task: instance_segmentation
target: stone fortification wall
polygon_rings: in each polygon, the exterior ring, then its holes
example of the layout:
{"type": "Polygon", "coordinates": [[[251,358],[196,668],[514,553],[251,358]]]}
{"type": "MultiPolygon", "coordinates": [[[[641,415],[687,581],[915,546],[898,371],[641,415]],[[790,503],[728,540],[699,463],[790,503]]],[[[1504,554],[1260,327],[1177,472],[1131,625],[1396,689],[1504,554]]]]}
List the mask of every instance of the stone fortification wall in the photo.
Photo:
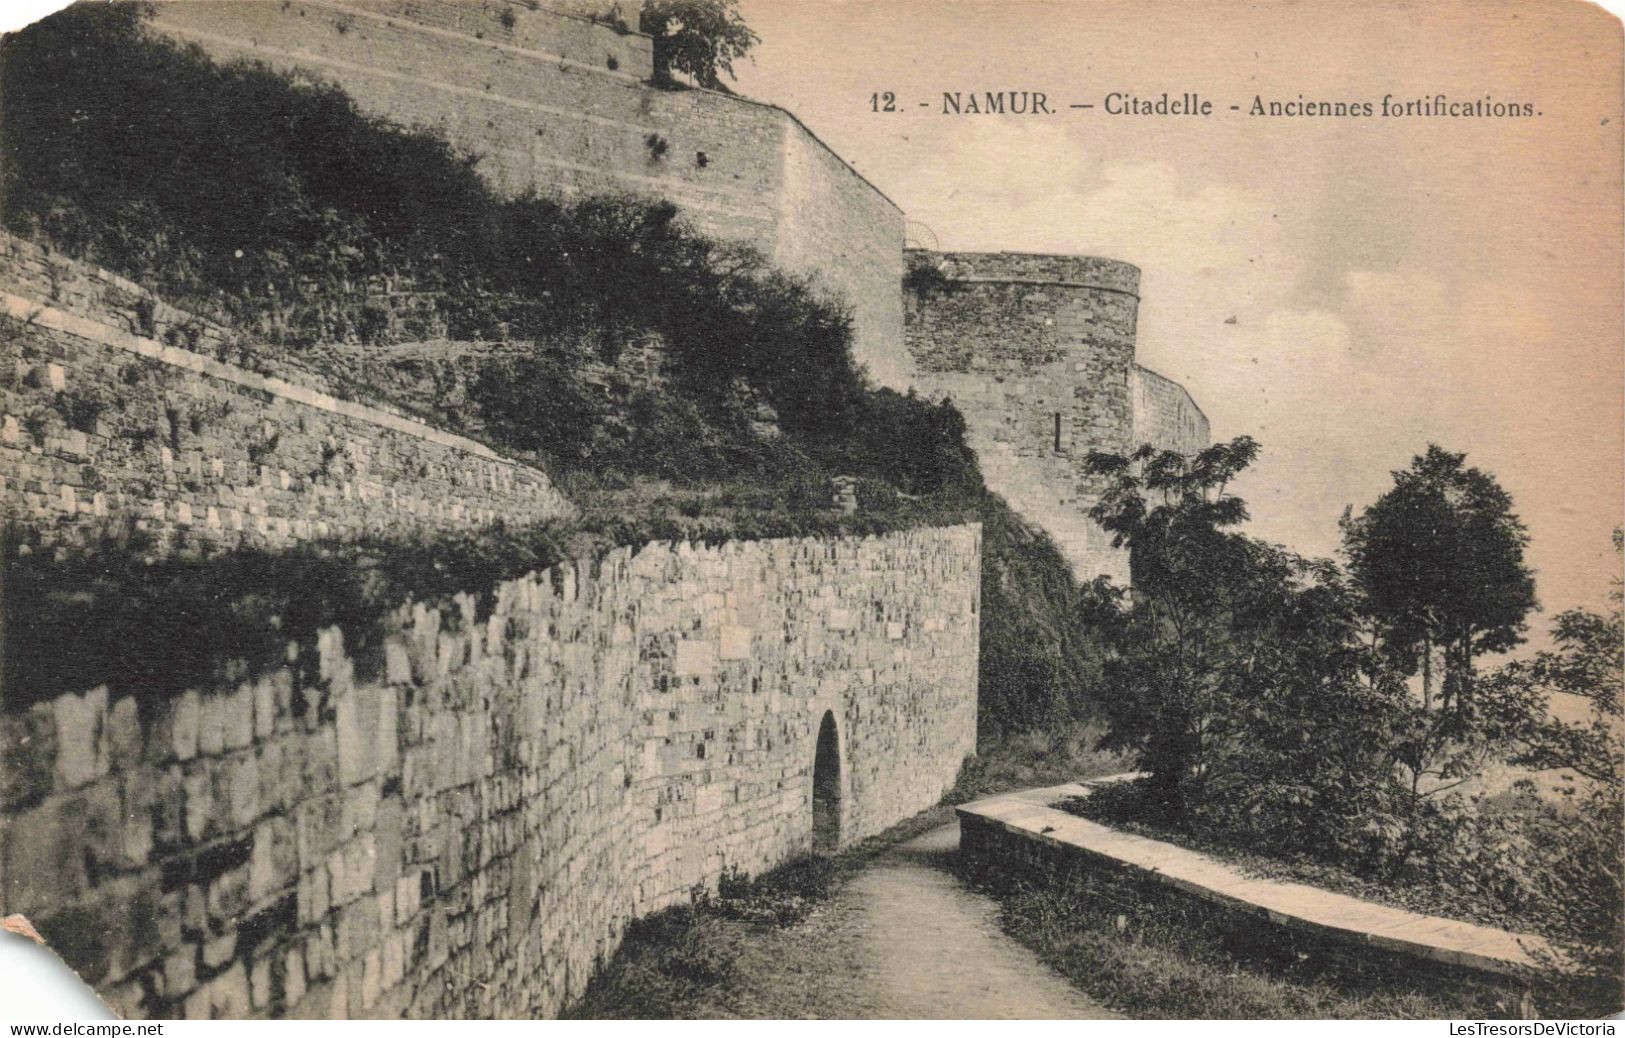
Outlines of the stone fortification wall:
{"type": "Polygon", "coordinates": [[[773,258],[787,269],[829,271],[820,275],[820,283],[844,297],[855,317],[854,355],[880,385],[901,389],[913,383],[913,367],[902,345],[903,306],[900,288],[903,271],[903,223],[897,207],[849,170],[840,158],[795,123],[784,133],[784,183],[780,204],[780,229],[773,258]]]}
{"type": "Polygon", "coordinates": [[[335,628],[270,673],[156,702],[98,688],[0,716],[0,912],[21,912],[125,1016],[551,1016],[580,990],[634,917],[683,901],[733,867],[755,874],[811,846],[815,741],[827,713],[839,737],[840,843],[857,841],[937,801],[975,741],[980,528],[966,526],[859,539],[804,539],[617,550],[596,564],[567,565],[498,586],[486,616],[466,596],[444,610],[412,605],[393,616],[378,660],[352,660],[335,628]]]}
{"type": "Polygon", "coordinates": [[[1090,450],[1124,453],[1134,445],[1133,371],[1139,271],[1131,265],[1107,259],[1013,253],[932,253],[910,250],[911,262],[933,265],[947,279],[941,289],[906,299],[905,341],[918,372],[915,383],[931,398],[950,397],[963,414],[987,484],[1053,537],[1084,580],[1104,574],[1123,584],[1129,580],[1126,552],[1111,547],[1109,538],[1086,514],[1098,498],[1099,480],[1084,471],[1090,450]]]}
{"type": "Polygon", "coordinates": [[[1148,443],[1160,449],[1191,455],[1211,446],[1212,440],[1208,419],[1182,385],[1145,368],[1136,366],[1133,372],[1133,394],[1134,440],[1136,444],[1148,443]]]}
{"type": "Polygon", "coordinates": [[[902,213],[782,109],[707,90],[663,90],[647,85],[652,63],[649,38],[553,11],[500,0],[293,0],[282,2],[160,2],[153,25],[166,34],[198,44],[217,59],[252,58],[336,82],[366,111],[398,123],[440,132],[456,145],[481,156],[479,169],[500,189],[511,194],[532,188],[566,194],[635,193],[670,199],[705,234],[752,243],[771,258],[839,293],[853,309],[857,358],[879,374],[898,362],[902,315],[897,290],[901,271],[902,213]]]}
{"type": "Polygon", "coordinates": [[[37,245],[4,234],[0,243],[0,520],[26,525],[49,542],[73,542],[130,522],[163,538],[226,545],[282,546],[301,540],[533,521],[571,514],[572,507],[543,471],[501,457],[482,444],[435,429],[395,411],[334,397],[308,374],[298,383],[215,358],[236,359],[238,347],[226,330],[173,308],[117,275],[53,255],[37,245]]]}

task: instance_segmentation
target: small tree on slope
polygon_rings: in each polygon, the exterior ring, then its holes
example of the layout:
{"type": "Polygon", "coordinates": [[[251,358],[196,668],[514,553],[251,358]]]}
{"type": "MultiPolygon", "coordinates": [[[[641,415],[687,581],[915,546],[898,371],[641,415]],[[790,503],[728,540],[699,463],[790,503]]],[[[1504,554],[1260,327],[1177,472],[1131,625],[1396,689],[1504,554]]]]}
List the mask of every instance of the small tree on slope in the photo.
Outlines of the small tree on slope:
{"type": "Polygon", "coordinates": [[[1276,848],[1324,854],[1359,838],[1332,830],[1335,819],[1362,818],[1387,805],[1396,790],[1389,751],[1404,715],[1401,689],[1374,676],[1359,636],[1354,600],[1330,563],[1312,561],[1233,531],[1246,517],[1245,505],[1225,487],[1257,455],[1257,444],[1246,436],[1189,458],[1144,447],[1129,458],[1092,454],[1091,468],[1112,480],[1092,516],[1132,552],[1133,598],[1105,677],[1108,746],[1133,750],[1150,777],[1151,792],[1171,816],[1241,831],[1276,848]]]}
{"type": "Polygon", "coordinates": [[[1444,678],[1439,704],[1444,711],[1465,708],[1471,693],[1474,659],[1482,653],[1507,651],[1522,642],[1528,613],[1536,608],[1533,577],[1522,556],[1529,539],[1508,495],[1487,472],[1465,466],[1465,456],[1432,445],[1405,470],[1393,473],[1395,485],[1357,518],[1344,515],[1344,540],[1353,582],[1382,633],[1382,643],[1394,660],[1422,673],[1424,706],[1434,705],[1434,653],[1442,653],[1444,678]]]}

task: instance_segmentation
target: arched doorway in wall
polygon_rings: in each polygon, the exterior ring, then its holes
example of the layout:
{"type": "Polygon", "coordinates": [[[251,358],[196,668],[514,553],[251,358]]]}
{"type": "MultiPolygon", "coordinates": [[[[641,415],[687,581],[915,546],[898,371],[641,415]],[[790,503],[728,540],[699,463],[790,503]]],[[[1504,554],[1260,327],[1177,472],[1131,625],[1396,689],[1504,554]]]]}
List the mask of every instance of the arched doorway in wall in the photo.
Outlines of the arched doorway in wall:
{"type": "Polygon", "coordinates": [[[813,848],[815,853],[828,854],[836,851],[840,843],[841,809],[841,767],[838,735],[833,711],[826,711],[820,724],[816,744],[813,774],[813,848]]]}

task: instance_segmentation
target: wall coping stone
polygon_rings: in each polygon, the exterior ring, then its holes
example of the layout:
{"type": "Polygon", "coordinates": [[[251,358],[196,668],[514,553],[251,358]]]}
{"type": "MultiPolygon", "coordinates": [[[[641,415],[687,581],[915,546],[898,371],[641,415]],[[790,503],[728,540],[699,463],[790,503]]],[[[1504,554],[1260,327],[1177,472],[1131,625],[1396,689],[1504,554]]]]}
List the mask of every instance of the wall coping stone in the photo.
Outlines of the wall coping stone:
{"type": "MultiPolygon", "coordinates": [[[[1501,974],[1516,974],[1541,965],[1532,952],[1556,953],[1543,938],[1404,910],[1297,883],[1252,877],[1207,855],[1165,842],[1120,831],[1050,806],[1061,800],[1089,795],[1091,786],[1074,783],[997,795],[956,807],[962,827],[966,821],[1006,832],[1019,841],[1039,844],[1142,873],[1155,881],[1206,900],[1263,918],[1274,924],[1332,933],[1426,960],[1501,974]]],[[[1134,776],[1126,775],[1093,781],[1093,786],[1134,776]]]]}
{"type": "Polygon", "coordinates": [[[959,283],[993,283],[1039,285],[1109,292],[1139,299],[1140,269],[1134,264],[1109,257],[1009,250],[995,251],[965,251],[907,248],[904,255],[930,259],[948,280],[959,283]]]}

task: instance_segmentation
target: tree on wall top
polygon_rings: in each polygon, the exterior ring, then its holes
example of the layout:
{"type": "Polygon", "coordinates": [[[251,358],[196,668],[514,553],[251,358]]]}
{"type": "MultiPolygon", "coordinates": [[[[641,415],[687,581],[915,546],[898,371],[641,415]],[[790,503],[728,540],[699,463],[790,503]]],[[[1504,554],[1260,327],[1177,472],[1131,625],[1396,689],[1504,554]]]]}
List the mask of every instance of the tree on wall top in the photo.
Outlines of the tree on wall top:
{"type": "Polygon", "coordinates": [[[737,0],[645,0],[640,13],[639,30],[653,37],[654,79],[658,82],[671,82],[673,71],[691,76],[699,85],[712,89],[727,90],[720,73],[734,79],[732,61],[747,53],[760,38],[744,23],[737,9],[737,0]]]}
{"type": "Polygon", "coordinates": [[[1474,657],[1482,653],[1506,651],[1522,642],[1528,613],[1536,607],[1533,576],[1522,555],[1529,540],[1523,523],[1512,510],[1512,500],[1489,473],[1465,465],[1465,456],[1432,445],[1405,470],[1393,473],[1395,485],[1357,518],[1345,514],[1343,529],[1351,576],[1394,661],[1422,671],[1425,705],[1433,704],[1433,654],[1441,651],[1444,665],[1441,709],[1462,708],[1470,692],[1474,657]]]}

